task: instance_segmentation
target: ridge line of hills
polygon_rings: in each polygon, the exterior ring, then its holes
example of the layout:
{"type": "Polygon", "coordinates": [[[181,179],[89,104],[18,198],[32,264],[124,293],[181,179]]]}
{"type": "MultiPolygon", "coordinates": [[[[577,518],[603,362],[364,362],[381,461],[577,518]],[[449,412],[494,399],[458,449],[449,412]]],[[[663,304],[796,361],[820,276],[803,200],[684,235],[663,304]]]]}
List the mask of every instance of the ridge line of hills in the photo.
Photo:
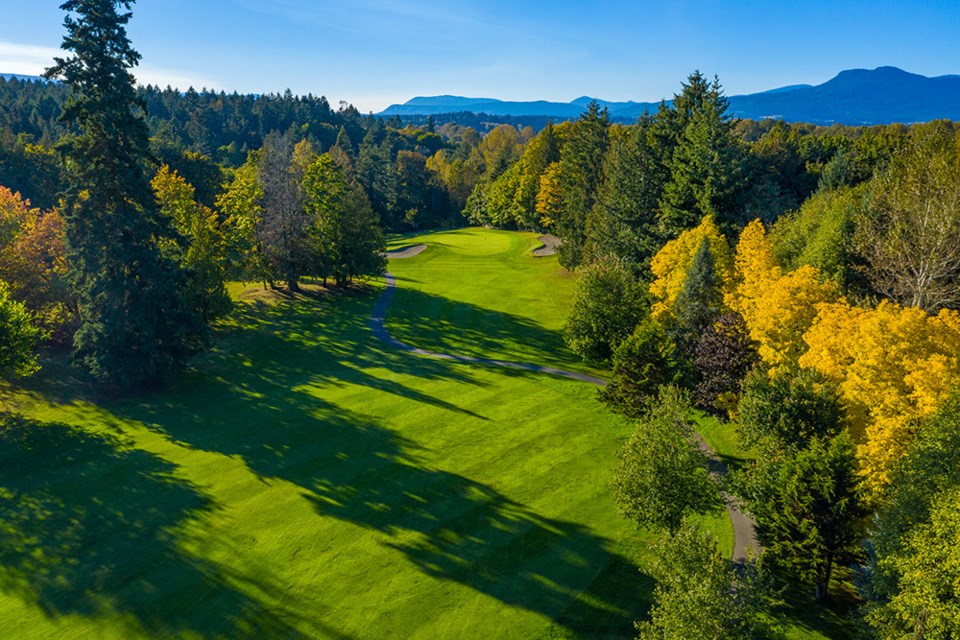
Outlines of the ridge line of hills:
{"type": "MultiPolygon", "coordinates": [[[[842,71],[832,79],[819,85],[791,85],[752,94],[729,96],[729,114],[746,119],[782,119],[789,122],[804,122],[823,125],[839,124],[860,125],[925,122],[937,119],[960,120],[960,74],[929,77],[904,71],[896,67],[884,66],[872,70],[854,69],[842,71]]],[[[495,116],[539,116],[564,120],[578,117],[593,98],[585,95],[568,103],[541,101],[505,101],[489,98],[471,98],[459,96],[420,96],[401,104],[392,105],[378,115],[385,116],[423,116],[465,112],[495,116]]],[[[646,112],[656,112],[660,102],[612,102],[597,99],[609,111],[611,119],[618,121],[633,120],[646,112]]]]}

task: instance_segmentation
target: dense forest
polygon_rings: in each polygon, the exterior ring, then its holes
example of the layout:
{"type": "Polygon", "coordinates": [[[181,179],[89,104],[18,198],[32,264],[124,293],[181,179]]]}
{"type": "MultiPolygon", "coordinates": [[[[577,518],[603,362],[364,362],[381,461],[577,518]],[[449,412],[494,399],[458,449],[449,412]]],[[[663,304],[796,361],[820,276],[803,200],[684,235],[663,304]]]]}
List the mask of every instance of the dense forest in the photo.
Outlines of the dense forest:
{"type": "Polygon", "coordinates": [[[560,263],[578,274],[577,296],[565,334],[570,349],[613,374],[600,396],[612,409],[639,421],[639,431],[625,446],[613,491],[625,517],[672,533],[652,620],[640,626],[642,637],[694,637],[712,625],[729,638],[765,636],[763,608],[778,584],[801,583],[823,601],[838,579],[858,587],[864,632],[883,638],[960,636],[957,563],[960,546],[960,313],[960,133],[950,121],[864,128],[731,119],[720,83],[694,72],[668,106],[627,125],[614,123],[596,102],[572,123],[529,120],[494,125],[472,115],[405,123],[362,115],[345,103],[334,110],[323,97],[282,94],[256,96],[135,86],[127,68],[138,59],[123,33],[124,15],[87,13],[79,1],[71,56],[57,62],[49,74],[63,82],[0,81],[0,366],[10,376],[34,372],[38,343],[72,344],[78,363],[105,383],[127,391],[164,383],[208,344],[208,326],[231,310],[228,281],[253,281],[297,291],[306,277],[342,288],[385,271],[384,233],[472,224],[552,233],[560,239],[560,263]],[[695,408],[728,421],[755,461],[732,473],[725,490],[737,496],[757,522],[763,562],[738,572],[713,564],[710,546],[685,524],[688,515],[714,509],[688,418],[695,408]],[[82,27],[98,22],[119,53],[115,61],[95,56],[82,27]],[[682,497],[663,501],[666,486],[682,487],[682,497]],[[688,589],[705,571],[711,578],[704,590],[688,589]]]}

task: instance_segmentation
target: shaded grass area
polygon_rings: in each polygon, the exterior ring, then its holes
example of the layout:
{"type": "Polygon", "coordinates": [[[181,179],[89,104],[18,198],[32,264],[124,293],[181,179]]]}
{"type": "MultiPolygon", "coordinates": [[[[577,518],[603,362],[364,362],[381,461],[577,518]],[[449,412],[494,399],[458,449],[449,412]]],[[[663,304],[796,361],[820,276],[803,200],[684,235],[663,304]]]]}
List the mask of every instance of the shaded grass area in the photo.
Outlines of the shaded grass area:
{"type": "MultiPolygon", "coordinates": [[[[375,638],[534,637],[552,628],[568,637],[632,637],[632,624],[647,608],[651,581],[638,570],[647,552],[645,539],[616,516],[607,488],[616,450],[630,428],[597,403],[590,385],[523,372],[461,365],[393,351],[373,338],[366,322],[381,287],[372,285],[366,290],[242,304],[219,328],[215,348],[169,390],[137,400],[102,399],[57,356],[47,360],[44,372],[21,387],[2,390],[2,405],[24,417],[0,430],[0,637],[375,638]]],[[[471,327],[472,318],[507,327],[540,326],[545,334],[521,340],[533,354],[552,340],[550,308],[522,305],[510,310],[508,287],[492,310],[479,301],[445,302],[443,306],[471,327]]],[[[519,256],[492,259],[522,296],[532,295],[514,272],[519,256]]],[[[561,291],[570,281],[557,279],[552,289],[561,291]]]]}

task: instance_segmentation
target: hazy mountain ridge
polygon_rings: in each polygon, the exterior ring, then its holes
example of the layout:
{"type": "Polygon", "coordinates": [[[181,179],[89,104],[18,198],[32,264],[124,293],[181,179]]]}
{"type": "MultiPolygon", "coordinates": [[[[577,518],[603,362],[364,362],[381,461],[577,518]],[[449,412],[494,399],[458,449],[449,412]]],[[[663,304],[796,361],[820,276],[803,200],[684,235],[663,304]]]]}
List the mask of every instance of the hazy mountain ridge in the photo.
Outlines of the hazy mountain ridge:
{"type": "MultiPolygon", "coordinates": [[[[728,97],[731,115],[747,119],[779,118],[792,122],[807,122],[826,125],[836,123],[855,125],[922,122],[937,119],[960,120],[960,75],[928,77],[887,66],[871,70],[855,69],[842,71],[832,79],[820,85],[791,85],[751,94],[728,97]]],[[[576,118],[592,98],[583,96],[568,103],[541,101],[524,102],[454,96],[416,97],[401,105],[391,105],[379,115],[432,115],[463,111],[500,116],[546,116],[562,119],[576,118]]],[[[612,119],[631,120],[648,111],[653,113],[658,107],[660,102],[614,102],[598,100],[601,105],[608,107],[612,119]]]]}

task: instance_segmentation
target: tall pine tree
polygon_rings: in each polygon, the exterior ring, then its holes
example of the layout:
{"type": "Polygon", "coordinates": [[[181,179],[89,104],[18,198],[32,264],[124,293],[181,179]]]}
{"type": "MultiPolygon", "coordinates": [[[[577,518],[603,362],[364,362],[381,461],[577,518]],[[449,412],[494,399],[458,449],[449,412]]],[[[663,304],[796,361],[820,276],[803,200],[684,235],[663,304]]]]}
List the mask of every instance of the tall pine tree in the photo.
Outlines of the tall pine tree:
{"type": "Polygon", "coordinates": [[[663,146],[655,133],[655,122],[651,116],[645,115],[612,142],[606,158],[605,171],[606,180],[598,199],[587,220],[588,255],[595,257],[610,255],[618,257],[630,264],[638,273],[649,278],[649,264],[652,257],[663,244],[655,233],[658,202],[664,185],[671,178],[666,162],[672,150],[663,146]]]}
{"type": "Polygon", "coordinates": [[[734,121],[727,112],[728,104],[718,79],[709,84],[699,72],[694,72],[684,85],[682,93],[675,98],[672,122],[677,134],[677,144],[670,162],[671,180],[665,186],[660,203],[660,233],[666,240],[675,237],[684,230],[694,227],[705,215],[713,215],[725,234],[740,229],[748,192],[744,171],[746,152],[733,134],[734,121]]]}
{"type": "Polygon", "coordinates": [[[583,263],[587,217],[594,205],[603,176],[603,162],[609,143],[609,117],[607,109],[602,107],[595,101],[591,101],[586,110],[575,123],[569,139],[561,150],[559,182],[561,191],[561,214],[556,224],[556,234],[564,240],[559,252],[561,265],[571,269],[583,263]]]}
{"type": "Polygon", "coordinates": [[[58,59],[46,73],[47,78],[62,78],[71,90],[61,118],[81,131],[67,146],[72,168],[65,217],[72,280],[79,303],[82,324],[74,339],[78,361],[102,380],[130,388],[161,382],[179,369],[204,344],[205,328],[198,314],[183,300],[184,275],[173,260],[163,256],[159,246],[174,235],[169,220],[160,215],[148,176],[148,137],[144,103],[138,98],[130,69],[137,65],[141,56],[132,48],[125,29],[133,0],[69,0],[60,6],[67,14],[64,24],[67,32],[61,47],[73,55],[58,59]]]}

